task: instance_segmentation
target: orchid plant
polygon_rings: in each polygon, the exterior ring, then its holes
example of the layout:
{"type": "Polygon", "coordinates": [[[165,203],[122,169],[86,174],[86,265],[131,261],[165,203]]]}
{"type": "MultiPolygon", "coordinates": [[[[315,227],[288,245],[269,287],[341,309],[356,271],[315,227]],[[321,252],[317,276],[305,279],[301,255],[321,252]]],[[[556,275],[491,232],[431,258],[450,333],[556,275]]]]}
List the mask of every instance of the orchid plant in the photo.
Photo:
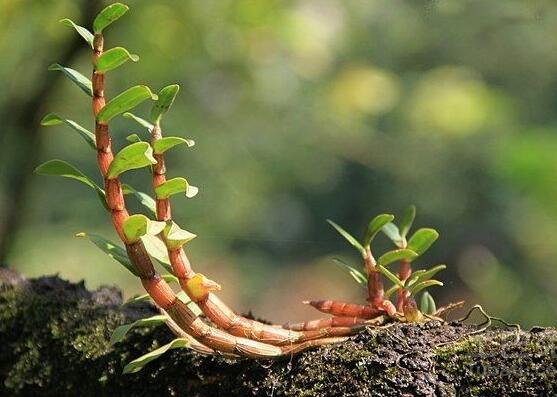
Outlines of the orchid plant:
{"type": "Polygon", "coordinates": [[[92,67],[91,80],[76,70],[60,64],[50,65],[49,70],[61,72],[91,99],[94,130],[90,131],[76,122],[54,113],[46,114],[41,123],[45,126],[65,125],[78,134],[94,153],[103,184],[97,183],[74,166],[62,160],[50,160],[36,168],[37,174],[60,176],[76,180],[93,190],[110,217],[123,247],[95,233],[79,233],[78,237],[85,237],[138,278],[148,294],[134,299],[151,299],[161,314],[121,326],[114,331],[111,343],[119,343],[133,327],[165,323],[177,337],[173,341],[129,363],[123,372],[135,372],[167,350],[186,347],[203,354],[219,354],[257,358],[277,358],[289,356],[315,346],[341,342],[374,319],[420,321],[424,318],[422,312],[433,314],[435,304],[429,295],[424,295],[422,310],[418,310],[414,298],[417,293],[430,286],[443,284],[432,278],[444,265],[412,273],[410,264],[427,250],[439,235],[433,229],[420,229],[406,239],[415,215],[413,206],[406,211],[399,226],[394,225],[392,215],[381,214],[372,220],[362,241],[358,241],[334,222],[329,222],[359,251],[365,270],[365,274],[343,263],[357,281],[367,288],[367,306],[329,301],[312,301],[308,303],[322,312],[333,314],[331,318],[284,326],[269,325],[239,315],[218,298],[215,292],[221,289],[220,284],[195,271],[184,249],[196,235],[182,228],[172,214],[171,197],[181,194],[193,199],[199,190],[182,177],[167,178],[165,155],[168,150],[193,147],[196,143],[191,139],[163,134],[165,120],[179,91],[179,85],[171,84],[155,92],[145,85],[136,85],[109,99],[105,97],[106,80],[119,69],[138,61],[139,57],[122,47],[105,48],[104,33],[110,26],[128,12],[129,8],[121,3],[114,3],[102,10],[93,21],[92,31],[65,18],[59,22],[77,31],[91,50],[92,67]],[[114,152],[111,137],[111,121],[120,116],[138,124],[146,132],[142,135],[132,134],[126,137],[128,144],[114,152]],[[122,182],[127,172],[141,168],[149,169],[153,196],[122,182]],[[397,248],[376,258],[371,245],[379,232],[385,233],[395,244],[397,248]],[[126,202],[127,197],[137,199],[144,209],[143,213],[130,214],[126,202]],[[130,112],[145,100],[152,103],[150,112],[143,117],[130,112]],[[397,260],[401,264],[397,276],[387,268],[397,260]],[[394,285],[384,292],[383,279],[390,280],[394,285]],[[388,299],[395,292],[397,296],[396,305],[388,299]],[[177,291],[170,285],[175,283],[177,291]]]}

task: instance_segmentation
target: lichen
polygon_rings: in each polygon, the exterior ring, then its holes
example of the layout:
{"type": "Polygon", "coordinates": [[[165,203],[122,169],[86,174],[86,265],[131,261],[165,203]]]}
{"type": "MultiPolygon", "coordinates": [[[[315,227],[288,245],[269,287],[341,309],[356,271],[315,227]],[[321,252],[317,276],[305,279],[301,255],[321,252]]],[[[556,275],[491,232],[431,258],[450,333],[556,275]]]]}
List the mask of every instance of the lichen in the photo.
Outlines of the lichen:
{"type": "Polygon", "coordinates": [[[146,303],[122,308],[119,293],[111,288],[89,293],[82,284],[72,284],[52,277],[34,280],[14,288],[4,285],[0,291],[0,372],[2,378],[1,395],[22,396],[107,396],[125,394],[129,396],[304,396],[455,396],[492,396],[496,395],[537,396],[554,395],[557,391],[557,332],[553,329],[521,333],[519,341],[512,330],[491,330],[480,335],[467,336],[474,328],[456,324],[448,325],[434,322],[418,325],[398,325],[380,330],[367,330],[340,345],[324,347],[276,362],[201,356],[185,349],[171,351],[136,374],[126,375],[121,374],[123,366],[132,359],[171,340],[172,336],[164,326],[133,329],[123,342],[111,347],[109,343],[110,334],[117,326],[155,312],[146,303]]]}

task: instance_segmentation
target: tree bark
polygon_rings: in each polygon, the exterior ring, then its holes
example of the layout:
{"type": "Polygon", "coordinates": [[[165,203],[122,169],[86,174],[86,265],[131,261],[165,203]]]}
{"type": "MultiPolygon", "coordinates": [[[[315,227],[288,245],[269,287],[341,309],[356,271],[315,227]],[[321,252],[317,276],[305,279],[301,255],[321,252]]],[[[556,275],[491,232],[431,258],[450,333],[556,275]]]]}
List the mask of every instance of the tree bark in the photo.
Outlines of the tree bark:
{"type": "Polygon", "coordinates": [[[111,347],[109,343],[111,332],[118,326],[155,313],[155,309],[147,303],[122,306],[121,294],[115,288],[102,288],[93,292],[87,291],[82,283],[73,284],[55,277],[26,280],[11,271],[3,270],[1,274],[3,282],[0,293],[0,394],[15,396],[189,396],[488,396],[549,396],[557,394],[557,331],[553,329],[535,329],[520,333],[511,329],[493,329],[470,336],[477,327],[433,322],[417,325],[396,325],[383,329],[368,329],[343,344],[320,348],[280,361],[270,362],[199,355],[186,349],[171,350],[136,374],[122,375],[122,369],[127,362],[170,341],[173,336],[165,326],[133,329],[123,342],[111,347]]]}

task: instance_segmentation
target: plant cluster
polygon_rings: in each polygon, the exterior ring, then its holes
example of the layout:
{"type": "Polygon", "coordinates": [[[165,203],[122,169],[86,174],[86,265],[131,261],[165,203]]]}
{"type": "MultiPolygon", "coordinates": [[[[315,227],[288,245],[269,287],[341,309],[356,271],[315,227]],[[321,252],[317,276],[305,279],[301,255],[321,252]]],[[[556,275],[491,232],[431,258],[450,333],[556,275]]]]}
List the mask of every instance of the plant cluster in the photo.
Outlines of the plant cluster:
{"type": "MultiPolygon", "coordinates": [[[[199,190],[182,177],[166,178],[165,152],[176,147],[194,147],[193,140],[175,136],[163,136],[163,123],[179,91],[179,86],[175,84],[164,87],[156,94],[146,85],[136,85],[109,100],[105,99],[105,79],[121,66],[140,59],[121,46],[104,50],[104,31],[128,11],[128,6],[116,2],[101,11],[94,20],[92,32],[68,19],[60,21],[75,30],[91,48],[93,69],[91,79],[65,65],[53,64],[48,69],[61,72],[91,98],[94,120],[94,133],[74,121],[53,113],[46,115],[41,122],[46,126],[65,124],[78,134],[96,154],[97,163],[103,182],[101,186],[74,166],[61,160],[50,160],[36,168],[37,174],[61,176],[79,181],[93,190],[108,213],[123,247],[97,234],[79,233],[79,237],[85,237],[140,279],[147,294],[134,299],[151,299],[162,314],[119,327],[113,334],[112,343],[118,343],[132,327],[166,323],[177,336],[172,342],[133,361],[125,368],[125,372],[134,372],[169,349],[187,347],[204,354],[238,355],[256,358],[275,358],[290,355],[314,346],[339,342],[365,325],[367,321],[378,317],[419,321],[421,316],[413,297],[426,287],[441,284],[431,278],[443,265],[411,274],[410,263],[426,251],[439,235],[431,229],[420,229],[406,241],[415,213],[413,207],[407,211],[399,227],[394,226],[392,215],[379,215],[371,221],[363,242],[359,242],[336,224],[330,223],[360,252],[365,268],[365,275],[352,267],[344,264],[358,282],[368,287],[368,306],[326,301],[309,302],[323,312],[334,314],[331,318],[297,325],[281,326],[269,325],[238,315],[213,293],[221,289],[219,284],[200,273],[195,272],[183,248],[196,236],[180,227],[172,215],[171,198],[180,194],[192,199],[199,190]],[[144,134],[131,134],[126,137],[128,144],[113,154],[109,124],[118,115],[136,122],[145,130],[144,134]],[[154,197],[120,181],[129,170],[148,169],[154,197]],[[397,248],[375,259],[371,244],[381,230],[396,243],[397,248]],[[125,197],[134,197],[145,209],[144,213],[129,214],[125,197]],[[141,117],[130,111],[145,101],[153,101],[149,115],[141,117]],[[387,268],[395,261],[401,262],[398,277],[387,268]],[[395,284],[385,292],[383,288],[383,277],[395,284]],[[398,298],[395,306],[388,298],[396,291],[398,298]],[[177,284],[180,290],[176,293],[170,284],[177,284]]],[[[434,302],[427,297],[428,313],[433,313],[434,302]]]]}

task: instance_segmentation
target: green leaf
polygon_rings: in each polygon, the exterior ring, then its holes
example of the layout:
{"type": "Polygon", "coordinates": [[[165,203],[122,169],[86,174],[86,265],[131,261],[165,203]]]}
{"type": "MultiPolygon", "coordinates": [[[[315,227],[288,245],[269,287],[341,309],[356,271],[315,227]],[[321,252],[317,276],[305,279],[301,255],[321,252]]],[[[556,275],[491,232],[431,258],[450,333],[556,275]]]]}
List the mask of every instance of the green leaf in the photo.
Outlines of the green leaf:
{"type": "Polygon", "coordinates": [[[150,131],[153,129],[154,125],[152,124],[146,120],[137,116],[132,113],[128,112],[123,113],[123,117],[131,119],[135,121],[142,126],[146,128],[150,131]]]}
{"type": "Polygon", "coordinates": [[[342,268],[360,285],[364,288],[367,288],[367,277],[360,271],[349,265],[345,262],[338,258],[333,258],[333,261],[342,268]]]}
{"type": "Polygon", "coordinates": [[[427,291],[422,294],[420,302],[420,311],[425,314],[431,315],[433,314],[437,311],[436,304],[433,298],[427,291]]]}
{"type": "Polygon", "coordinates": [[[159,123],[161,118],[169,109],[172,105],[176,97],[180,87],[176,84],[163,87],[158,95],[158,99],[153,106],[150,117],[153,123],[159,123]]]}
{"type": "Polygon", "coordinates": [[[90,187],[96,192],[99,199],[105,208],[107,208],[105,193],[98,185],[74,166],[62,160],[55,159],[46,162],[37,167],[33,172],[39,175],[58,176],[76,180],[90,187]]]}
{"type": "Polygon", "coordinates": [[[400,226],[399,225],[400,233],[401,237],[405,238],[413,224],[416,214],[416,208],[414,205],[410,205],[410,206],[406,208],[401,219],[400,226]]]}
{"type": "Polygon", "coordinates": [[[151,299],[149,294],[142,294],[129,299],[125,302],[124,302],[122,306],[130,305],[136,303],[141,302],[148,301],[151,299]]]}
{"type": "Polygon", "coordinates": [[[141,239],[149,255],[155,259],[167,272],[172,273],[172,269],[168,255],[168,251],[166,246],[164,242],[157,236],[147,235],[143,235],[141,239]]]}
{"type": "Polygon", "coordinates": [[[106,51],[97,59],[95,67],[98,72],[104,73],[108,71],[112,70],[120,66],[126,62],[130,60],[136,63],[139,59],[139,55],[131,54],[125,48],[121,47],[116,47],[110,49],[106,51]]]}
{"type": "Polygon", "coordinates": [[[138,191],[129,185],[123,183],[122,188],[124,194],[133,194],[141,204],[153,214],[156,214],[156,201],[147,194],[143,192],[138,191]]]}
{"type": "Polygon", "coordinates": [[[84,38],[91,48],[93,48],[93,39],[94,37],[92,33],[87,29],[86,28],[76,24],[71,20],[67,18],[60,20],[59,22],[69,27],[73,27],[82,38],[84,38]]]}
{"type": "Polygon", "coordinates": [[[146,142],[137,142],[124,147],[121,151],[117,153],[108,169],[107,178],[112,179],[116,178],[121,174],[129,170],[136,169],[156,164],[156,161],[153,156],[151,146],[146,142]]]}
{"type": "Polygon", "coordinates": [[[365,255],[365,251],[362,245],[358,242],[356,238],[355,238],[340,226],[331,220],[328,219],[327,222],[336,229],[336,231],[340,234],[354,247],[363,255],[361,256],[365,255]]]}
{"type": "Polygon", "coordinates": [[[76,237],[88,237],[90,241],[110,257],[122,265],[133,274],[137,276],[138,275],[133,265],[129,259],[126,250],[112,242],[99,235],[95,234],[90,234],[82,232],[77,234],[76,233],[76,237]]]}
{"type": "Polygon", "coordinates": [[[181,144],[185,144],[189,147],[195,146],[195,141],[186,139],[179,137],[164,137],[154,142],[153,147],[155,154],[161,154],[174,147],[181,144]]]}
{"type": "Polygon", "coordinates": [[[120,342],[124,339],[126,335],[132,328],[139,327],[144,327],[162,324],[166,322],[166,316],[162,315],[155,315],[150,317],[140,319],[132,323],[127,324],[117,327],[113,332],[110,339],[110,345],[112,346],[120,342]]]}
{"type": "Polygon", "coordinates": [[[153,221],[148,218],[144,215],[140,214],[134,214],[127,218],[122,225],[123,231],[128,243],[134,243],[138,241],[142,236],[147,235],[156,235],[163,231],[166,225],[167,224],[163,222],[153,221]]]}
{"type": "Polygon", "coordinates": [[[419,255],[421,255],[437,240],[439,236],[438,232],[433,229],[423,228],[416,231],[408,241],[408,248],[414,251],[419,255]]]}
{"type": "Polygon", "coordinates": [[[93,96],[92,85],[91,81],[86,77],[77,71],[73,69],[65,67],[59,64],[51,64],[48,69],[50,71],[60,71],[69,79],[74,83],[84,92],[88,95],[92,97],[93,96]]]}
{"type": "Polygon", "coordinates": [[[154,190],[157,198],[161,199],[165,199],[173,195],[181,193],[186,193],[189,185],[186,179],[181,177],[177,177],[168,180],[155,188],[154,190]]]}
{"type": "Polygon", "coordinates": [[[383,226],[382,229],[383,233],[401,249],[404,245],[404,241],[397,226],[391,222],[383,226]]]}
{"type": "Polygon", "coordinates": [[[40,122],[42,126],[50,126],[63,124],[67,125],[78,133],[86,142],[91,147],[96,150],[96,142],[95,135],[91,132],[78,124],[72,120],[65,119],[54,113],[49,113],[42,118],[41,122],[40,122]]]}
{"type": "Polygon", "coordinates": [[[132,109],[147,99],[156,99],[156,97],[147,86],[139,85],[130,88],[116,96],[105,105],[97,115],[97,121],[106,123],[116,116],[127,111],[132,109]]]}
{"type": "Polygon", "coordinates": [[[386,299],[390,298],[391,295],[395,292],[401,289],[402,288],[398,285],[396,284],[392,286],[392,287],[385,291],[384,296],[386,299]]]}
{"type": "Polygon", "coordinates": [[[94,20],[93,25],[93,29],[95,33],[101,33],[105,28],[125,14],[129,10],[128,6],[121,3],[113,3],[105,8],[98,14],[94,20]]]}
{"type": "Polygon", "coordinates": [[[134,360],[127,364],[123,370],[124,374],[130,373],[134,373],[139,371],[148,363],[158,358],[163,354],[169,350],[172,349],[188,347],[190,342],[184,338],[177,338],[171,342],[140,357],[134,360]]]}
{"type": "Polygon", "coordinates": [[[433,268],[416,272],[407,281],[407,285],[409,286],[429,279],[433,277],[438,273],[443,270],[446,269],[446,265],[442,264],[440,265],[434,266],[433,268]]]}
{"type": "Polygon", "coordinates": [[[368,226],[364,240],[364,246],[369,246],[372,241],[380,230],[381,230],[383,226],[390,222],[394,219],[394,216],[389,214],[380,214],[371,220],[368,226]]]}
{"type": "Polygon", "coordinates": [[[409,249],[396,249],[398,250],[393,250],[386,253],[381,256],[378,260],[378,265],[382,266],[386,266],[394,262],[402,260],[411,260],[415,259],[418,255],[413,251],[409,249]]]}
{"type": "Polygon", "coordinates": [[[414,284],[407,290],[413,295],[414,295],[426,288],[433,286],[442,286],[445,284],[437,280],[435,280],[431,279],[433,280],[428,280],[414,284]]]}
{"type": "Polygon", "coordinates": [[[399,286],[401,289],[403,286],[403,284],[401,280],[393,273],[383,266],[377,264],[377,268],[380,273],[381,273],[387,278],[394,284],[399,286]]]}
{"type": "Polygon", "coordinates": [[[141,138],[136,134],[135,133],[133,134],[127,135],[125,139],[129,142],[131,143],[142,142],[141,138]]]}
{"type": "Polygon", "coordinates": [[[176,249],[182,246],[190,241],[196,237],[196,235],[180,228],[176,223],[171,221],[164,229],[164,234],[166,242],[168,249],[176,249]]]}

